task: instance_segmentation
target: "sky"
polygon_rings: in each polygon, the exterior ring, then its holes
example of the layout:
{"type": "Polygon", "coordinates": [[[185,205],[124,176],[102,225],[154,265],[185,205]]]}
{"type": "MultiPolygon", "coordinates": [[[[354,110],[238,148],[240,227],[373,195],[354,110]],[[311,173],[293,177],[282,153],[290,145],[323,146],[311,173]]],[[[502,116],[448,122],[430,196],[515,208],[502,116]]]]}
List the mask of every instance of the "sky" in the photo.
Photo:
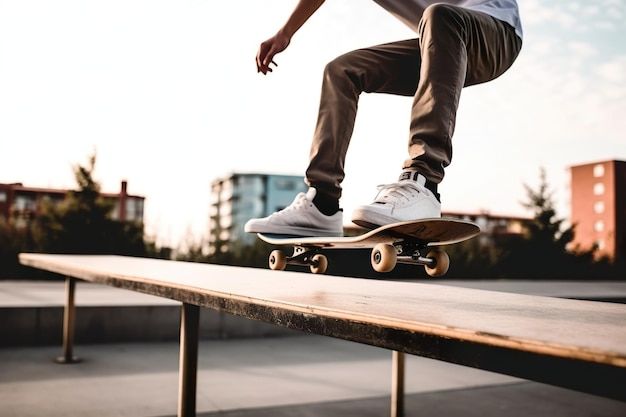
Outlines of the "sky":
{"type": "MultiPolygon", "coordinates": [[[[296,4],[296,0],[245,0],[241,1],[185,0],[0,0],[0,183],[20,182],[29,187],[76,188],[73,167],[87,164],[91,154],[97,157],[94,175],[104,192],[119,193],[121,181],[127,180],[129,193],[146,197],[145,214],[146,232],[162,245],[177,246],[207,236],[211,182],[237,171],[304,175],[317,113],[322,70],[328,61],[351,49],[415,37],[414,33],[370,0],[328,0],[295,36],[287,50],[275,58],[279,66],[267,77],[257,73],[254,59],[259,44],[277,31],[296,4]]],[[[524,28],[524,45],[520,56],[510,71],[490,83],[469,87],[462,93],[453,143],[455,156],[440,187],[443,211],[490,212],[496,215],[531,216],[521,203],[526,200],[525,185],[537,189],[541,172],[544,168],[560,217],[569,216],[569,167],[605,160],[626,160],[626,0],[518,0],[524,28]]],[[[342,204],[347,222],[352,207],[373,201],[377,185],[396,181],[406,154],[411,98],[377,94],[363,94],[347,159],[342,204]]]]}

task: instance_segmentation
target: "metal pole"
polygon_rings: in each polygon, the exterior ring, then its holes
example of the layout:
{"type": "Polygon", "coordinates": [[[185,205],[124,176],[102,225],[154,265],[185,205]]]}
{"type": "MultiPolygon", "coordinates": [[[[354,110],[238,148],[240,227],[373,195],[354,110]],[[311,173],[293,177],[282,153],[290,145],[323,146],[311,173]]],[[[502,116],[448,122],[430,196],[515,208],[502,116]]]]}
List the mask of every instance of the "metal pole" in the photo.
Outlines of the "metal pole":
{"type": "Polygon", "coordinates": [[[56,358],[56,362],[62,364],[71,364],[80,362],[80,358],[73,356],[74,335],[75,327],[74,319],[75,315],[75,294],[76,280],[73,278],[68,276],[66,279],[66,297],[64,309],[63,330],[63,355],[56,358]]]}
{"type": "Polygon", "coordinates": [[[405,366],[405,356],[404,352],[392,351],[392,384],[391,407],[391,417],[403,417],[404,413],[404,398],[405,366]]]}
{"type": "Polygon", "coordinates": [[[180,351],[179,388],[178,411],[178,417],[195,417],[196,413],[197,368],[199,340],[199,320],[200,308],[194,305],[183,303],[181,310],[180,351]]]}

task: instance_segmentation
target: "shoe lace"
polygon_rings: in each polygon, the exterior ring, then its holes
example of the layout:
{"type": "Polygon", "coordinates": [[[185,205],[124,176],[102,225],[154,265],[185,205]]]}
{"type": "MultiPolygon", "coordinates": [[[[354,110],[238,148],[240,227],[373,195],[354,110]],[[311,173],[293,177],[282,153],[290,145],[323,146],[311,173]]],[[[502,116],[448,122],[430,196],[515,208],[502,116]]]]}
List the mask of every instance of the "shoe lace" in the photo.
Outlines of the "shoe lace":
{"type": "Polygon", "coordinates": [[[396,204],[408,201],[418,194],[426,191],[426,188],[417,182],[413,181],[401,181],[389,184],[383,184],[378,186],[379,191],[373,203],[386,204],[396,204]]]}
{"type": "Polygon", "coordinates": [[[305,193],[299,193],[291,204],[283,209],[273,213],[271,216],[281,215],[287,213],[305,208],[308,204],[308,200],[305,193]]]}

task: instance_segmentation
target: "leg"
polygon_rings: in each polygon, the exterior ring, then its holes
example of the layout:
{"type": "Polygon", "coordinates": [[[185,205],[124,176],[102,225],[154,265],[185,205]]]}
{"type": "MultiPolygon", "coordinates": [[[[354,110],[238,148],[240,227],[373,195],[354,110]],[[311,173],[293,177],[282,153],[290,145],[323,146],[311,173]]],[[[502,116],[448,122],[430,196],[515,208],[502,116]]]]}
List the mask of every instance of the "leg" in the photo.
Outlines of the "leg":
{"type": "Polygon", "coordinates": [[[359,97],[362,92],[388,93],[409,96],[413,95],[417,86],[420,63],[418,40],[414,39],[352,51],[337,58],[326,66],[323,79],[318,119],[310,154],[310,163],[306,173],[308,185],[317,188],[318,192],[338,200],[341,195],[341,183],[345,177],[344,164],[356,117],[359,97]]]}
{"type": "Polygon", "coordinates": [[[415,168],[433,183],[438,183],[443,179],[445,167],[450,164],[452,157],[452,146],[451,141],[455,126],[456,115],[462,88],[466,86],[489,81],[504,73],[513,63],[521,48],[521,41],[512,27],[485,14],[443,4],[427,7],[420,23],[420,36],[421,66],[419,80],[413,103],[410,129],[409,150],[410,159],[405,163],[405,167],[415,168]]]}
{"type": "Polygon", "coordinates": [[[362,226],[370,228],[396,222],[441,216],[441,205],[436,185],[443,179],[445,167],[450,164],[452,157],[452,138],[462,87],[491,80],[502,74],[515,60],[521,47],[521,41],[515,33],[514,28],[485,14],[444,4],[437,4],[427,8],[420,23],[420,40],[418,52],[420,56],[419,74],[412,107],[408,150],[410,158],[405,162],[399,182],[383,186],[372,204],[355,208],[351,220],[362,226]]]}
{"type": "Polygon", "coordinates": [[[81,360],[73,355],[75,325],[74,321],[75,315],[75,294],[76,280],[73,278],[68,276],[66,279],[66,300],[64,310],[63,333],[63,355],[56,359],[56,363],[67,364],[77,363],[81,360]]]}
{"type": "Polygon", "coordinates": [[[180,347],[179,391],[178,408],[178,417],[189,417],[197,415],[196,414],[197,368],[199,340],[199,323],[200,307],[183,302],[181,312],[180,347]]]}
{"type": "Polygon", "coordinates": [[[307,183],[311,187],[307,193],[298,195],[292,204],[284,209],[267,217],[258,219],[250,219],[244,227],[245,232],[286,234],[305,236],[343,236],[343,221],[342,212],[339,208],[339,199],[341,195],[341,184],[344,178],[344,163],[356,116],[358,100],[361,92],[377,92],[412,96],[417,86],[417,78],[419,74],[420,58],[418,41],[414,40],[391,43],[354,51],[341,56],[329,63],[325,68],[317,126],[312,143],[309,166],[306,172],[307,183]]]}
{"type": "Polygon", "coordinates": [[[405,377],[405,352],[393,351],[392,354],[392,382],[391,405],[391,417],[403,417],[404,413],[404,401],[405,391],[404,387],[405,377]]]}

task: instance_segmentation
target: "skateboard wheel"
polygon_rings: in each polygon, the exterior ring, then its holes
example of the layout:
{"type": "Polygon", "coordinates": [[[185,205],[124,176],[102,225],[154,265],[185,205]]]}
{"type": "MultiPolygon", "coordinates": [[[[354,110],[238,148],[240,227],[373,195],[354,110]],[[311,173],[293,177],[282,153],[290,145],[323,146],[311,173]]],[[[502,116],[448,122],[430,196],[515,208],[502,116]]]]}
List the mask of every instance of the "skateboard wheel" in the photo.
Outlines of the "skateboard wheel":
{"type": "Polygon", "coordinates": [[[275,250],[270,253],[269,260],[269,265],[270,269],[275,270],[284,270],[287,264],[286,256],[285,253],[280,250],[275,250]]]}
{"type": "Polygon", "coordinates": [[[425,257],[431,259],[434,261],[432,265],[424,265],[425,269],[428,275],[434,277],[439,277],[445,275],[447,272],[450,264],[449,257],[447,253],[441,250],[434,250],[429,252],[425,257]]]}
{"type": "Polygon", "coordinates": [[[388,272],[394,269],[397,261],[397,252],[395,247],[391,244],[379,243],[373,249],[371,253],[371,264],[374,270],[378,272],[388,272]]]}
{"type": "Polygon", "coordinates": [[[327,271],[328,262],[327,258],[325,255],[321,254],[317,254],[312,257],[312,262],[310,266],[310,269],[312,273],[317,274],[322,274],[327,271]]]}

